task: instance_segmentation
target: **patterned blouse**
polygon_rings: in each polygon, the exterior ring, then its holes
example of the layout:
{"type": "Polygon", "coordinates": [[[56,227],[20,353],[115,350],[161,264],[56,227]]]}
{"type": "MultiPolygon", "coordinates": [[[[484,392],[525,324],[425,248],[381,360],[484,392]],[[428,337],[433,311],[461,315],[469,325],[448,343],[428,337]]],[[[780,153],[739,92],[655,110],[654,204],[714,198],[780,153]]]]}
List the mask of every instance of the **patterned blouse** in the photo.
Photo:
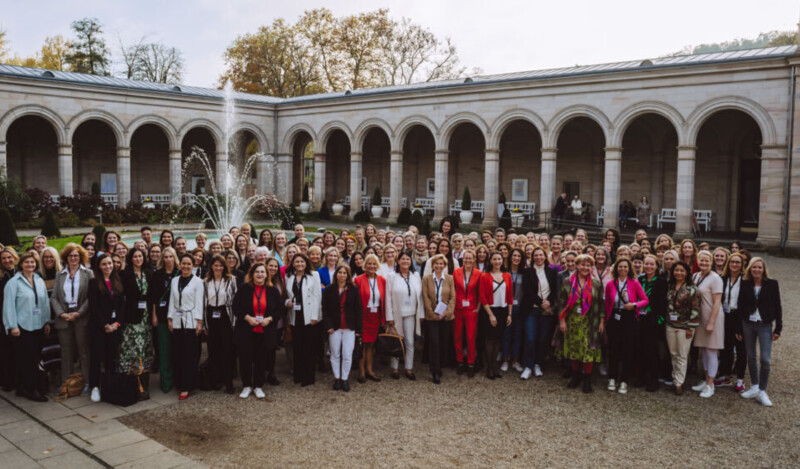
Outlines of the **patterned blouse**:
{"type": "Polygon", "coordinates": [[[684,329],[693,329],[699,325],[700,319],[700,299],[698,295],[696,286],[688,286],[684,284],[681,288],[677,290],[673,287],[668,288],[667,297],[667,325],[675,328],[684,329]]]}

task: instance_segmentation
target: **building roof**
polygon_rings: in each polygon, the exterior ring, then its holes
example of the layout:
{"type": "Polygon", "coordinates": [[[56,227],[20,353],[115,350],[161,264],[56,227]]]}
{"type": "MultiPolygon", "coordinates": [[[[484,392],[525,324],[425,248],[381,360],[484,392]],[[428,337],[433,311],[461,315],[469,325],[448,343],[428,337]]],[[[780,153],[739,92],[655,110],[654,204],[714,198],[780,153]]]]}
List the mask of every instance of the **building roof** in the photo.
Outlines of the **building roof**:
{"type": "MultiPolygon", "coordinates": [[[[509,82],[526,81],[566,77],[605,74],[638,70],[654,70],[675,67],[771,59],[795,55],[798,51],[797,45],[766,48],[688,55],[590,65],[488,75],[464,78],[343,91],[302,96],[284,99],[260,95],[237,92],[232,92],[236,101],[267,104],[300,103],[343,98],[353,96],[365,96],[433,89],[442,89],[509,82]]],[[[169,94],[224,99],[225,91],[220,89],[157,83],[120,78],[42,69],[0,64],[0,76],[28,77],[33,79],[101,86],[112,88],[159,92],[169,94]]]]}

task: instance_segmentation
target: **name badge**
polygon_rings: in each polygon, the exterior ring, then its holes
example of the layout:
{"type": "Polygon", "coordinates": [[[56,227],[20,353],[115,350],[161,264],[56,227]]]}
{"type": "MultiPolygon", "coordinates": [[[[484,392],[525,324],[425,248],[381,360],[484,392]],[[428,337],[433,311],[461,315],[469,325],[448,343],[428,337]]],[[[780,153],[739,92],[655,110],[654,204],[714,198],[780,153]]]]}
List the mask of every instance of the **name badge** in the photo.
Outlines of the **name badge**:
{"type": "Polygon", "coordinates": [[[470,307],[470,301],[468,300],[462,300],[462,307],[466,307],[464,308],[470,307]]]}
{"type": "Polygon", "coordinates": [[[378,311],[378,307],[370,307],[369,310],[370,313],[377,313],[378,311]]]}
{"type": "Polygon", "coordinates": [[[753,313],[749,316],[749,320],[752,322],[758,322],[762,320],[762,319],[758,313],[753,313]]]}
{"type": "Polygon", "coordinates": [[[33,310],[33,315],[41,315],[41,309],[37,307],[36,306],[33,310]]]}
{"type": "Polygon", "coordinates": [[[621,315],[619,313],[615,313],[614,315],[614,319],[616,320],[620,320],[621,319],[621,315]]]}
{"type": "Polygon", "coordinates": [[[159,303],[159,307],[163,307],[162,308],[167,306],[167,301],[164,300],[159,303]]]}
{"type": "Polygon", "coordinates": [[[302,305],[298,304],[294,304],[293,309],[295,311],[300,311],[302,309],[302,305]]]}
{"type": "Polygon", "coordinates": [[[518,300],[514,299],[516,300],[513,300],[513,305],[516,306],[518,305],[518,300]]]}
{"type": "Polygon", "coordinates": [[[183,317],[184,313],[183,311],[177,310],[175,311],[175,315],[179,317],[183,317]]]}
{"type": "Polygon", "coordinates": [[[647,310],[645,309],[640,309],[639,311],[639,315],[642,316],[646,316],[647,314],[647,310]]]}
{"type": "Polygon", "coordinates": [[[678,321],[678,315],[676,314],[670,314],[669,317],[670,321],[678,321]]]}
{"type": "Polygon", "coordinates": [[[264,319],[264,316],[257,316],[259,315],[255,316],[256,321],[260,324],[264,319]]]}
{"type": "Polygon", "coordinates": [[[215,319],[220,319],[221,317],[221,312],[222,311],[216,310],[212,312],[212,318],[215,319]]]}
{"type": "Polygon", "coordinates": [[[404,301],[404,307],[406,307],[407,308],[412,306],[412,302],[411,298],[406,298],[404,301]]]}
{"type": "Polygon", "coordinates": [[[578,315],[579,314],[582,314],[582,307],[578,307],[576,311],[578,315]]]}
{"type": "Polygon", "coordinates": [[[731,311],[729,306],[724,304],[722,306],[725,314],[729,314],[730,312],[731,311]]]}
{"type": "Polygon", "coordinates": [[[116,312],[117,311],[113,310],[111,316],[112,319],[115,319],[116,317],[116,312]]]}
{"type": "Polygon", "coordinates": [[[146,301],[139,301],[138,304],[138,309],[142,310],[146,309],[147,304],[146,301]]]}
{"type": "Polygon", "coordinates": [[[68,304],[68,308],[71,309],[77,309],[78,307],[78,303],[76,302],[72,302],[68,304]]]}

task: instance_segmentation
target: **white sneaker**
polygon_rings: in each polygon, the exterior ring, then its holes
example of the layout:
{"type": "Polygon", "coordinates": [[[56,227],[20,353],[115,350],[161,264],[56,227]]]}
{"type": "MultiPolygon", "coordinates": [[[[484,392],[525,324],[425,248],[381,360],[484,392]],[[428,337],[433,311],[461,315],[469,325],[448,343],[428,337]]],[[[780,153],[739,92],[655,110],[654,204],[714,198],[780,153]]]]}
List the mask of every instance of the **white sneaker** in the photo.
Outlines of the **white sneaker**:
{"type": "Polygon", "coordinates": [[[758,394],[760,390],[759,389],[759,385],[752,385],[748,390],[741,393],[741,397],[744,398],[748,399],[755,398],[758,394]]]}
{"type": "Polygon", "coordinates": [[[509,362],[505,361],[501,364],[500,370],[504,372],[507,372],[509,367],[508,363],[509,362]]]}
{"type": "Polygon", "coordinates": [[[608,374],[608,369],[606,364],[605,363],[601,363],[599,368],[599,372],[601,376],[607,376],[608,374]]]}
{"type": "Polygon", "coordinates": [[[713,396],[715,392],[715,386],[713,385],[706,385],[705,389],[700,393],[700,397],[705,398],[709,398],[713,396]]]}
{"type": "Polygon", "coordinates": [[[531,374],[531,369],[526,367],[523,371],[520,377],[523,380],[527,380],[530,378],[531,374]]]}
{"type": "Polygon", "coordinates": [[[523,368],[519,362],[514,362],[512,366],[516,371],[520,372],[524,371],[523,368]]]}
{"type": "Polygon", "coordinates": [[[759,391],[756,400],[763,405],[767,407],[771,407],[772,403],[768,396],[766,392],[762,390],[763,391],[759,391]]]}
{"type": "Polygon", "coordinates": [[[257,399],[263,399],[265,398],[265,394],[262,389],[263,388],[257,387],[254,389],[254,393],[257,399]]]}
{"type": "Polygon", "coordinates": [[[543,375],[543,373],[539,365],[535,365],[534,368],[534,375],[537,377],[542,377],[543,375]]]}
{"type": "Polygon", "coordinates": [[[240,398],[245,399],[249,397],[252,391],[251,387],[244,387],[242,391],[239,396],[240,398]]]}
{"type": "Polygon", "coordinates": [[[696,392],[700,392],[704,391],[707,385],[705,382],[701,382],[691,388],[692,390],[696,392]]]}
{"type": "Polygon", "coordinates": [[[628,390],[626,382],[621,382],[619,388],[618,392],[621,394],[627,394],[627,390],[628,390]]]}
{"type": "Polygon", "coordinates": [[[664,382],[665,386],[673,386],[674,384],[672,380],[668,380],[664,382]]]}
{"type": "Polygon", "coordinates": [[[101,397],[99,388],[98,387],[94,387],[91,392],[91,398],[90,396],[91,401],[96,403],[101,401],[101,397]]]}
{"type": "Polygon", "coordinates": [[[502,352],[498,352],[496,359],[496,361],[498,361],[502,360],[502,352]]]}
{"type": "Polygon", "coordinates": [[[610,391],[615,391],[616,389],[616,383],[614,379],[609,379],[608,385],[607,388],[610,391]]]}

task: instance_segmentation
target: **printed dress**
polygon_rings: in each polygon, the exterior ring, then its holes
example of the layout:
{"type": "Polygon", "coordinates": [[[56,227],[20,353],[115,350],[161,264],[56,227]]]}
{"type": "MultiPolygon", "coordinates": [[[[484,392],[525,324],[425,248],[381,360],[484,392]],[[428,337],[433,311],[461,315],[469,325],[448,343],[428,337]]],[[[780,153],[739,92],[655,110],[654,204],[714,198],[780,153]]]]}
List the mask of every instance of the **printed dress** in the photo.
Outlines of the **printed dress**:
{"type": "MultiPolygon", "coordinates": [[[[601,287],[602,283],[597,278],[592,278],[592,290],[590,307],[585,314],[578,313],[580,301],[573,306],[565,309],[566,315],[565,319],[567,328],[563,338],[563,354],[564,358],[584,363],[601,362],[602,358],[599,329],[599,325],[604,311],[603,298],[601,287]]],[[[564,282],[560,294],[560,303],[567,305],[572,287],[569,282],[564,282]]]]}

